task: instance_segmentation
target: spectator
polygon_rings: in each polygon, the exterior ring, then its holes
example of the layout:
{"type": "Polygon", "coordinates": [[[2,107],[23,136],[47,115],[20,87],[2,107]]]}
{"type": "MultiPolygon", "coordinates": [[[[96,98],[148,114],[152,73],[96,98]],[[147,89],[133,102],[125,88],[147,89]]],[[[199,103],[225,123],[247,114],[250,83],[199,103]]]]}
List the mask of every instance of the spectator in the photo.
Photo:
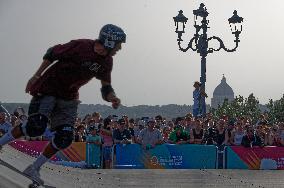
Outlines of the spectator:
{"type": "Polygon", "coordinates": [[[156,122],[156,128],[162,130],[163,130],[163,129],[165,126],[164,122],[163,124],[163,119],[161,115],[157,115],[155,118],[156,122]]]}
{"type": "Polygon", "coordinates": [[[190,132],[194,127],[194,121],[192,121],[192,117],[190,116],[186,116],[184,122],[184,127],[185,131],[189,132],[190,134],[190,132]]]}
{"type": "Polygon", "coordinates": [[[1,137],[10,130],[11,130],[12,126],[7,120],[7,116],[6,112],[0,112],[0,137],[1,137]]]}
{"type": "Polygon", "coordinates": [[[95,127],[97,126],[90,126],[89,129],[90,133],[87,137],[86,135],[87,151],[88,154],[87,159],[87,168],[96,168],[98,167],[94,159],[94,154],[96,154],[100,153],[100,150],[97,146],[101,147],[102,141],[101,137],[98,133],[99,130],[95,127]]]}
{"type": "Polygon", "coordinates": [[[75,142],[84,142],[86,139],[86,134],[85,127],[84,125],[80,125],[76,128],[75,135],[75,142]]]}
{"type": "Polygon", "coordinates": [[[169,126],[165,126],[163,130],[163,139],[165,143],[170,143],[169,136],[170,138],[171,128],[169,126]]]}
{"type": "Polygon", "coordinates": [[[148,149],[156,147],[156,145],[161,144],[163,143],[163,139],[160,131],[156,128],[155,127],[155,123],[156,123],[154,119],[152,118],[150,118],[147,123],[147,126],[149,127],[144,128],[140,133],[138,139],[138,143],[140,143],[144,149],[148,149]]]}
{"type": "Polygon", "coordinates": [[[280,122],[279,125],[279,129],[281,140],[284,141],[284,122],[280,122]]]}
{"type": "Polygon", "coordinates": [[[128,129],[129,127],[129,119],[127,115],[122,115],[122,119],[124,119],[126,128],[128,129]]]}
{"type": "Polygon", "coordinates": [[[266,119],[264,114],[261,114],[256,124],[257,125],[267,125],[268,123],[268,121],[266,119]]]}
{"type": "Polygon", "coordinates": [[[19,116],[19,120],[22,122],[26,121],[28,119],[27,115],[23,114],[19,116]]]}
{"type": "Polygon", "coordinates": [[[16,117],[13,113],[11,116],[11,120],[10,120],[12,127],[14,127],[20,124],[20,122],[17,117],[17,115],[16,117]]]}
{"type": "Polygon", "coordinates": [[[257,136],[254,132],[253,128],[250,126],[249,125],[246,129],[246,134],[243,136],[241,144],[242,146],[247,147],[259,146],[263,147],[264,145],[264,144],[259,136],[257,136]]]}
{"type": "Polygon", "coordinates": [[[202,86],[200,82],[196,81],[193,86],[196,89],[193,92],[193,102],[194,100],[193,109],[193,113],[192,113],[195,118],[203,114],[205,114],[205,112],[201,111],[201,109],[204,110],[205,109],[204,106],[201,107],[201,105],[204,105],[206,105],[201,103],[202,98],[206,97],[206,98],[208,97],[206,93],[205,92],[204,88],[200,87],[202,86]]]}
{"type": "Polygon", "coordinates": [[[113,131],[117,129],[118,127],[118,116],[116,115],[111,115],[110,117],[112,121],[111,122],[111,126],[113,131]]]}
{"type": "Polygon", "coordinates": [[[101,123],[102,121],[101,114],[98,112],[94,112],[91,117],[91,120],[92,118],[95,122],[96,123],[101,123]]]}
{"type": "Polygon", "coordinates": [[[132,137],[136,136],[134,134],[134,123],[135,125],[134,119],[131,119],[127,122],[129,122],[129,124],[128,128],[130,132],[132,137]]]}
{"type": "Polygon", "coordinates": [[[228,138],[228,134],[226,132],[225,125],[225,121],[226,120],[220,119],[217,124],[217,128],[216,132],[215,141],[217,145],[219,150],[223,150],[224,147],[226,143],[226,141],[228,138]]]}
{"type": "Polygon", "coordinates": [[[131,144],[131,141],[132,137],[130,132],[126,127],[126,123],[124,119],[119,119],[118,122],[118,128],[114,130],[113,135],[114,143],[117,144],[131,144]]]}
{"type": "Polygon", "coordinates": [[[182,126],[183,118],[184,117],[177,117],[175,121],[175,126],[179,126],[178,127],[182,126]]]}
{"type": "Polygon", "coordinates": [[[91,126],[89,129],[90,133],[87,137],[86,135],[86,142],[90,144],[94,144],[98,146],[100,146],[102,143],[102,139],[98,132],[98,130],[95,126],[91,126]]]}
{"type": "Polygon", "coordinates": [[[232,136],[232,132],[234,131],[235,127],[235,120],[233,119],[229,120],[227,122],[226,132],[225,139],[226,139],[225,144],[228,145],[234,145],[233,137],[232,136]]]}
{"type": "Polygon", "coordinates": [[[207,122],[204,123],[204,134],[203,138],[202,143],[208,145],[217,145],[216,141],[215,143],[217,133],[216,130],[215,124],[213,123],[215,123],[212,119],[208,119],[207,122]]]}
{"type": "Polygon", "coordinates": [[[84,117],[82,122],[86,123],[87,125],[89,122],[92,118],[93,117],[89,114],[86,114],[85,117],[84,117]]]}
{"type": "Polygon", "coordinates": [[[104,119],[104,124],[102,128],[101,127],[101,132],[100,132],[103,142],[102,148],[103,154],[104,168],[109,169],[111,168],[112,158],[111,153],[112,155],[112,148],[113,144],[112,133],[111,120],[112,122],[111,118],[107,117],[109,118],[104,119]]]}
{"type": "Polygon", "coordinates": [[[138,143],[138,137],[140,133],[145,127],[145,122],[142,120],[138,120],[137,124],[135,124],[134,129],[134,142],[137,143],[138,143]]]}
{"type": "Polygon", "coordinates": [[[273,125],[273,126],[268,136],[268,145],[273,146],[284,146],[284,143],[282,139],[281,140],[281,135],[277,125],[273,125]]]}
{"type": "Polygon", "coordinates": [[[199,120],[195,120],[195,128],[193,128],[190,132],[190,143],[195,144],[201,144],[202,142],[204,131],[202,127],[201,121],[199,120]]]}
{"type": "Polygon", "coordinates": [[[167,124],[167,126],[169,126],[172,131],[174,129],[174,125],[173,121],[169,121],[167,124]]]}
{"type": "Polygon", "coordinates": [[[87,136],[90,132],[90,127],[93,127],[99,131],[97,132],[99,132],[102,126],[100,117],[93,116],[93,118],[89,120],[89,121],[86,128],[87,132],[86,131],[87,136]]]}
{"type": "Polygon", "coordinates": [[[265,131],[263,127],[265,126],[261,124],[260,124],[256,126],[255,129],[255,134],[260,137],[262,141],[264,144],[265,145],[269,144],[268,143],[268,135],[265,131]]]}
{"type": "Polygon", "coordinates": [[[176,144],[185,144],[190,143],[190,136],[188,132],[184,130],[182,126],[176,126],[174,131],[170,133],[169,139],[169,143],[176,144]]]}
{"type": "Polygon", "coordinates": [[[236,124],[235,129],[233,129],[231,137],[231,142],[229,142],[233,144],[232,145],[236,146],[240,146],[242,141],[242,139],[245,134],[245,132],[241,121],[240,121],[236,122],[236,124]]]}
{"type": "Polygon", "coordinates": [[[14,110],[14,114],[18,114],[18,117],[22,115],[25,115],[25,111],[22,107],[18,107],[14,110]]]}

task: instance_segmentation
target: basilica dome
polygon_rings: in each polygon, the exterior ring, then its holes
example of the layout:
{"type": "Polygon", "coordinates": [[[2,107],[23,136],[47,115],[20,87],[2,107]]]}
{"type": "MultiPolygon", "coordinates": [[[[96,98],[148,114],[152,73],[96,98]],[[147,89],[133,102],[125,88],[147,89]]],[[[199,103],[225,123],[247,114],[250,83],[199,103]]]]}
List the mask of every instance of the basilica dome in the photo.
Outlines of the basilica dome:
{"type": "Polygon", "coordinates": [[[234,93],[232,88],[227,84],[224,74],[220,84],[216,87],[213,93],[213,98],[211,100],[211,105],[213,108],[217,108],[220,103],[220,105],[225,101],[223,100],[228,99],[230,101],[234,100],[234,93]]]}

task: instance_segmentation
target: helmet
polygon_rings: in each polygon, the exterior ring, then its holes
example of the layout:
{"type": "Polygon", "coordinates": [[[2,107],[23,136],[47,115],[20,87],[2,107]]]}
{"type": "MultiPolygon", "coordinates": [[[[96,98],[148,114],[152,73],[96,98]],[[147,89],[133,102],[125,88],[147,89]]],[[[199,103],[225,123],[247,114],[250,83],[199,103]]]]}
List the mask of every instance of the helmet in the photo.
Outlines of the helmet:
{"type": "Polygon", "coordinates": [[[101,28],[99,35],[99,40],[103,45],[106,48],[110,50],[114,48],[116,45],[117,44],[121,42],[125,43],[126,41],[126,35],[123,30],[119,27],[115,25],[109,24],[106,25],[101,28]]]}

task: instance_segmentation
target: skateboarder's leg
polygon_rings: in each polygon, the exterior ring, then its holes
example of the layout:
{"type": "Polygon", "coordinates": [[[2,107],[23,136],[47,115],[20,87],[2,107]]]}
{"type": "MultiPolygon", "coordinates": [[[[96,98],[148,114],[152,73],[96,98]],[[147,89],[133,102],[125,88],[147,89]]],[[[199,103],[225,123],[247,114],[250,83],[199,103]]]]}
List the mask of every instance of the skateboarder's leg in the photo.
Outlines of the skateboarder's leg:
{"type": "Polygon", "coordinates": [[[77,115],[77,110],[78,104],[79,104],[77,100],[70,100],[68,101],[60,99],[57,99],[56,104],[56,105],[50,116],[51,128],[52,131],[56,131],[51,141],[46,147],[43,152],[37,159],[33,164],[36,169],[40,169],[42,165],[46,162],[54,155],[60,150],[62,150],[70,146],[72,143],[74,135],[74,126],[77,115]]]}
{"type": "Polygon", "coordinates": [[[28,136],[32,137],[41,136],[44,132],[47,126],[48,122],[48,118],[53,109],[55,105],[55,97],[49,96],[38,96],[32,98],[29,108],[29,113],[28,111],[29,116],[27,121],[23,122],[4,135],[4,136],[0,138],[0,146],[2,146],[22,136],[28,136]]]}

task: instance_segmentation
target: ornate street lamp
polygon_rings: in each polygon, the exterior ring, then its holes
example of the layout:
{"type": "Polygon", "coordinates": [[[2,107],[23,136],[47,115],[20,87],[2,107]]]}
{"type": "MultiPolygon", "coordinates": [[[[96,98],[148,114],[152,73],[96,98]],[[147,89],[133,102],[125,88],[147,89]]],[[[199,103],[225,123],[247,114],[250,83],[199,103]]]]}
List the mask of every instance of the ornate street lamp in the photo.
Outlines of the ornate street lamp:
{"type": "MultiPolygon", "coordinates": [[[[197,10],[193,10],[194,18],[194,26],[196,31],[193,38],[189,42],[186,48],[181,47],[182,35],[184,33],[185,25],[188,19],[183,15],[183,11],[181,9],[176,17],[173,17],[175,24],[176,28],[176,32],[178,35],[177,39],[179,48],[183,53],[190,49],[200,54],[201,58],[201,75],[200,79],[201,87],[201,91],[205,92],[206,74],[206,57],[209,53],[213,53],[215,51],[219,51],[221,48],[228,52],[234,52],[237,48],[240,41],[239,36],[242,31],[242,26],[243,18],[238,16],[236,9],[233,13],[233,16],[228,19],[232,33],[235,35],[235,47],[232,49],[227,49],[224,44],[222,40],[218,37],[214,36],[207,38],[207,32],[209,20],[206,19],[209,14],[205,6],[202,2],[197,10]],[[219,42],[219,48],[209,48],[208,45],[209,41],[214,39],[219,42]]],[[[199,105],[199,111],[200,115],[205,116],[206,112],[206,108],[205,97],[201,95],[199,105]]]]}
{"type": "Polygon", "coordinates": [[[181,37],[184,32],[186,21],[187,23],[188,18],[187,18],[183,15],[183,11],[181,10],[180,10],[178,15],[175,17],[173,17],[174,21],[175,21],[176,31],[174,31],[178,34],[178,38],[177,41],[182,41],[181,37]]]}

